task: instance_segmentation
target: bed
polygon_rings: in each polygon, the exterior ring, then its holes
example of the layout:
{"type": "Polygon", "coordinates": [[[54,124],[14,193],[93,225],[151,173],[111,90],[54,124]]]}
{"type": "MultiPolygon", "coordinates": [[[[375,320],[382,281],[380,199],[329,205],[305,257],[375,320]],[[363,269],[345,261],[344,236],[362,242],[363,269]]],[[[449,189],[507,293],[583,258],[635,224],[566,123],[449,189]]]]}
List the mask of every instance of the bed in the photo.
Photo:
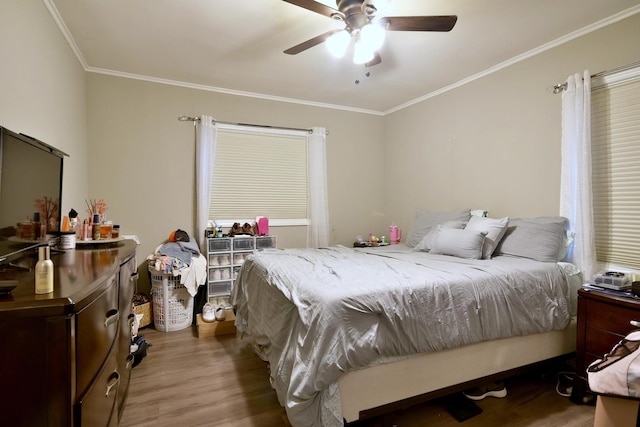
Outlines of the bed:
{"type": "Polygon", "coordinates": [[[557,217],[525,219],[474,219],[466,209],[444,217],[428,212],[429,226],[419,227],[419,211],[405,244],[359,249],[336,246],[318,249],[272,249],[257,252],[246,260],[233,287],[232,302],[236,308],[236,328],[251,339],[256,353],[269,363],[270,380],[293,426],[339,426],[358,419],[365,413],[388,404],[573,352],[575,348],[575,325],[572,318],[575,313],[577,288],[581,285],[580,273],[573,265],[562,261],[567,248],[566,219],[557,217]]]}

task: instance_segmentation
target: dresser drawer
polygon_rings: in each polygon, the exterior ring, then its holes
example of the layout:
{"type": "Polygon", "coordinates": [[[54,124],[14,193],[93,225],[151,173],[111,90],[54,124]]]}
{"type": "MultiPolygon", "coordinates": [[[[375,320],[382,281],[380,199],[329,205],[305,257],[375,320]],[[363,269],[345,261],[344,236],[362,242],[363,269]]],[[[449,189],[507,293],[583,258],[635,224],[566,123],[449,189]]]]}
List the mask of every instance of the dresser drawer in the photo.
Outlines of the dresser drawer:
{"type": "Polygon", "coordinates": [[[631,320],[640,321],[640,312],[637,310],[592,300],[586,300],[586,310],[587,316],[585,320],[587,327],[608,331],[614,331],[619,334],[625,335],[638,328],[630,324],[631,320]]]}
{"type": "Polygon", "coordinates": [[[118,416],[116,408],[117,398],[120,391],[120,375],[117,369],[117,349],[115,348],[109,353],[106,361],[95,380],[81,396],[76,406],[76,424],[83,427],[88,426],[95,426],[116,427],[118,423],[118,416]]]}
{"type": "Polygon", "coordinates": [[[107,280],[107,286],[104,292],[90,304],[77,313],[76,318],[77,370],[77,387],[78,393],[82,393],[97,374],[107,357],[117,334],[119,321],[118,300],[118,288],[115,274],[107,280]]]}

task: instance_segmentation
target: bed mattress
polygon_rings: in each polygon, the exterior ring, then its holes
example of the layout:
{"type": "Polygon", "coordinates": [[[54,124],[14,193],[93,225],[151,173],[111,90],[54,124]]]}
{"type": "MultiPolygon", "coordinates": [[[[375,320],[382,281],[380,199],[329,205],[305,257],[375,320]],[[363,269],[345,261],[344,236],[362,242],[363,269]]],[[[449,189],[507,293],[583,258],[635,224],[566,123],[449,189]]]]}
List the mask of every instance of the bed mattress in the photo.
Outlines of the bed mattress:
{"type": "Polygon", "coordinates": [[[413,251],[403,245],[363,250],[337,246],[320,249],[276,249],[257,252],[247,259],[233,287],[232,300],[237,307],[236,324],[238,330],[251,336],[270,365],[272,383],[293,426],[342,425],[342,419],[335,405],[338,378],[344,373],[400,357],[458,347],[484,341],[562,329],[569,324],[572,313],[572,290],[567,279],[568,265],[561,263],[545,263],[523,258],[502,256],[487,260],[472,260],[413,251]]]}

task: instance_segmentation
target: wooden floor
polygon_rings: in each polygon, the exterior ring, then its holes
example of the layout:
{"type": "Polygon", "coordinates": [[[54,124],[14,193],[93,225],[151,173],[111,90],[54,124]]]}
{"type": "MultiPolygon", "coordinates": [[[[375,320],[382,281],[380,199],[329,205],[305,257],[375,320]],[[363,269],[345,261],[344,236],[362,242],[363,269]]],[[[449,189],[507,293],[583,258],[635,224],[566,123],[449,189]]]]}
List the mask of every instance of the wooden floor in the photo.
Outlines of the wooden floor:
{"type": "MultiPolygon", "coordinates": [[[[232,335],[198,339],[195,326],[181,331],[161,332],[146,327],[139,332],[151,345],[146,358],[133,369],[127,404],[120,422],[120,427],[158,427],[167,426],[194,427],[198,426],[269,427],[289,426],[285,411],[278,403],[275,391],[271,389],[268,379],[267,364],[254,355],[247,343],[232,335]]],[[[356,423],[358,427],[425,427],[476,426],[556,427],[563,426],[582,427],[593,426],[594,406],[572,404],[568,398],[557,395],[555,372],[535,372],[506,380],[508,395],[505,399],[487,398],[476,403],[483,409],[482,413],[461,423],[454,418],[438,400],[393,413],[382,419],[356,423]]]]}

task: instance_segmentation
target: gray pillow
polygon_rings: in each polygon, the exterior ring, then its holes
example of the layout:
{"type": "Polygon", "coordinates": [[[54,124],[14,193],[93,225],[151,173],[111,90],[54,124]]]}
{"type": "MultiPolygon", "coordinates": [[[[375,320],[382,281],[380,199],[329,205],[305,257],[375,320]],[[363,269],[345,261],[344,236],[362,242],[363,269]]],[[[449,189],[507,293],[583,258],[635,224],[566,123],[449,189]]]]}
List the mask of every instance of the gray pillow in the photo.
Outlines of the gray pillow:
{"type": "Polygon", "coordinates": [[[414,247],[413,251],[418,251],[429,252],[433,244],[434,239],[438,232],[440,227],[445,228],[464,229],[467,222],[461,221],[449,221],[438,225],[431,228],[420,242],[419,244],[414,247]]]}
{"type": "Polygon", "coordinates": [[[448,221],[462,221],[467,222],[470,217],[470,209],[465,209],[450,211],[438,212],[440,211],[429,211],[417,209],[414,221],[406,238],[405,242],[408,246],[413,247],[417,246],[428,232],[434,227],[448,221]]]}
{"type": "Polygon", "coordinates": [[[509,224],[505,233],[494,253],[496,255],[508,255],[529,258],[544,262],[556,262],[562,259],[566,242],[566,232],[569,222],[566,217],[542,217],[532,218],[510,219],[509,224]]]}
{"type": "Polygon", "coordinates": [[[463,229],[457,229],[440,227],[434,239],[430,253],[435,254],[439,254],[450,255],[462,258],[473,259],[482,259],[482,249],[486,234],[485,232],[472,231],[463,229]]]}
{"type": "Polygon", "coordinates": [[[483,231],[487,233],[484,242],[482,259],[490,259],[498,244],[505,234],[509,221],[508,217],[497,219],[476,216],[472,216],[469,221],[465,229],[473,231],[483,231]]]}

